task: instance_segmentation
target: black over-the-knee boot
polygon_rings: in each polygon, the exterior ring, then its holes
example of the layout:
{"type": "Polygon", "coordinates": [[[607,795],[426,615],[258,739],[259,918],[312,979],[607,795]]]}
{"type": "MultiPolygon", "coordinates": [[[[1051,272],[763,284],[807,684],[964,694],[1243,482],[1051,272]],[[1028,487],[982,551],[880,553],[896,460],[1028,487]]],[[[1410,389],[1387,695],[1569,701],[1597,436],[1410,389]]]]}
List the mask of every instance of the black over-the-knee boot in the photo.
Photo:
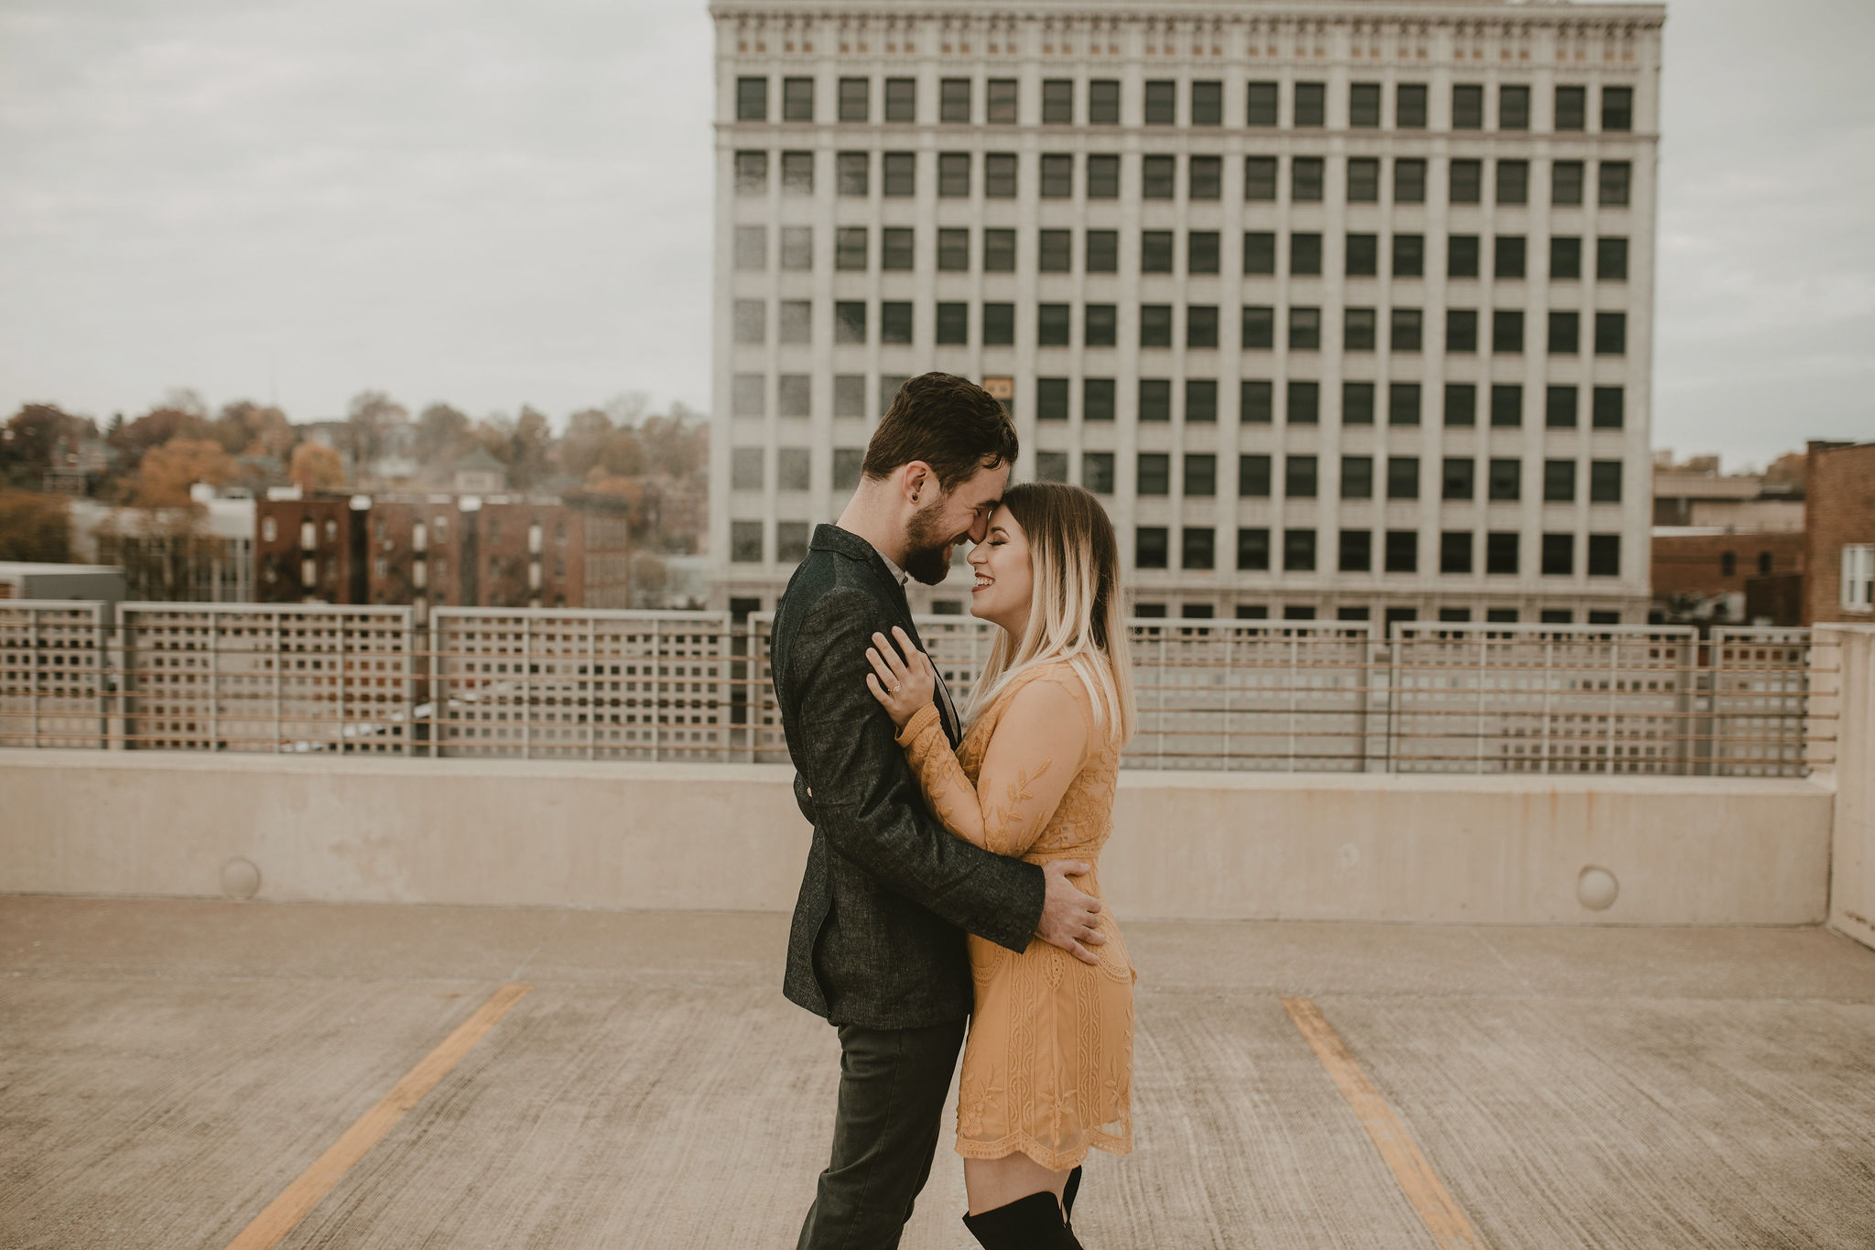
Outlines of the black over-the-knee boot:
{"type": "Polygon", "coordinates": [[[1072,1211],[1083,1176],[1083,1166],[1076,1166],[1070,1171],[1064,1190],[1062,1201],[1064,1216],[1064,1224],[1072,1231],[1072,1211]]]}
{"type": "Polygon", "coordinates": [[[1079,1250],[1079,1246],[1067,1229],[1060,1204],[1052,1192],[1042,1191],[982,1213],[962,1217],[966,1227],[986,1250],[1079,1250]]]}

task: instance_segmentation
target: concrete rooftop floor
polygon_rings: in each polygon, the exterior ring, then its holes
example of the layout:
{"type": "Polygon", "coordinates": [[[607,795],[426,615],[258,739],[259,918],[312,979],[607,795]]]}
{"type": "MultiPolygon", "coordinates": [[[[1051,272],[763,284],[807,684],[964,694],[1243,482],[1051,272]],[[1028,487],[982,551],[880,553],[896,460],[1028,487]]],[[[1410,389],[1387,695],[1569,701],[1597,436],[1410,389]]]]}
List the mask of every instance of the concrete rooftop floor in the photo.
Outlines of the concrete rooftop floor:
{"type": "MultiPolygon", "coordinates": [[[[222,1248],[503,982],[534,986],[279,1244],[288,1247],[790,1247],[827,1148],[838,1066],[833,1030],[780,998],[785,916],[0,897],[0,1247],[222,1248]]],[[[1126,925],[1140,979],[1134,1155],[1093,1158],[1076,1225],[1088,1247],[1429,1247],[1436,1244],[1280,998],[1310,997],[1412,1136],[1485,1245],[1492,1247],[1869,1247],[1875,1244],[1875,953],[1820,929],[1487,928],[1291,923],[1126,925]]],[[[961,1177],[947,1135],[904,1244],[911,1250],[965,1247],[961,1177]]]]}

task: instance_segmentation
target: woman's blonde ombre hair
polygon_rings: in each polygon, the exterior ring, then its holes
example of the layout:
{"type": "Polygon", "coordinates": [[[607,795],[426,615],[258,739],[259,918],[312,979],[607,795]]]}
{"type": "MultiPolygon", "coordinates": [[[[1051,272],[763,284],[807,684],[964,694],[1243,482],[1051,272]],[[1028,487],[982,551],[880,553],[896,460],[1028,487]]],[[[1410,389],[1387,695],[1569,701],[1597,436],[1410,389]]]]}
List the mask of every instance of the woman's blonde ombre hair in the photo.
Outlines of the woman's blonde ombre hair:
{"type": "Polygon", "coordinates": [[[1027,538],[1032,568],[1032,595],[1028,620],[1019,638],[999,630],[967,713],[973,721],[1018,674],[1038,664],[1066,660],[1088,689],[1096,715],[1115,745],[1123,745],[1134,733],[1136,718],[1127,636],[1122,616],[1117,543],[1112,523],[1096,497],[1085,489],[1063,483],[1029,482],[1008,487],[1001,501],[1027,538]]]}

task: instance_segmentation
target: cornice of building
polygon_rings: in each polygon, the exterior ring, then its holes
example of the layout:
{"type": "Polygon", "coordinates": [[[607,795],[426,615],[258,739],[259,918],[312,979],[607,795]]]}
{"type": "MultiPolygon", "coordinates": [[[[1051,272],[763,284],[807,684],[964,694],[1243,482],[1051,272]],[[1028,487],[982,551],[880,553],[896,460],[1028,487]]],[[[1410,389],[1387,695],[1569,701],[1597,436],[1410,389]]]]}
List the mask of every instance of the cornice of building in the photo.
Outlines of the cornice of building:
{"type": "Polygon", "coordinates": [[[1666,4],[1537,2],[1515,4],[1509,0],[1319,0],[1242,0],[1238,3],[1194,3],[1189,0],[1150,0],[1123,4],[1084,0],[947,0],[939,4],[924,0],[819,0],[818,4],[792,0],[723,0],[708,7],[715,19],[791,17],[806,22],[866,20],[900,24],[950,20],[1012,22],[1081,21],[1135,25],[1173,20],[1237,23],[1283,21],[1382,21],[1441,24],[1492,22],[1522,25],[1635,25],[1656,29],[1665,23],[1666,4]]]}

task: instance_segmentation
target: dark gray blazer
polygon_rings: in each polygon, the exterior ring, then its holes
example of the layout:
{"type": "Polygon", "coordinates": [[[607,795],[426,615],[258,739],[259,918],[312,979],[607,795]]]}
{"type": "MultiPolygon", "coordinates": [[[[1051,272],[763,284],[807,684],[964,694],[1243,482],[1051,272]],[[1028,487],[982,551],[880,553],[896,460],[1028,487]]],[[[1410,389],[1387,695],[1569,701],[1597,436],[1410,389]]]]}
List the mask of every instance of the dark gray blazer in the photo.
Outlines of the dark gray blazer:
{"type": "MultiPolygon", "coordinates": [[[[925,1027],[968,1015],[973,997],[964,931],[1018,951],[1025,949],[1040,919],[1045,886],[1040,867],[986,852],[948,832],[929,811],[895,736],[893,722],[865,685],[871,634],[899,625],[917,640],[903,588],[868,541],[832,525],[820,525],[778,606],[771,639],[771,677],[796,775],[795,798],[815,828],[790,936],[784,991],[788,999],[836,1023],[883,1028],[925,1027]]],[[[960,729],[947,714],[944,726],[955,744],[960,729]]]]}

